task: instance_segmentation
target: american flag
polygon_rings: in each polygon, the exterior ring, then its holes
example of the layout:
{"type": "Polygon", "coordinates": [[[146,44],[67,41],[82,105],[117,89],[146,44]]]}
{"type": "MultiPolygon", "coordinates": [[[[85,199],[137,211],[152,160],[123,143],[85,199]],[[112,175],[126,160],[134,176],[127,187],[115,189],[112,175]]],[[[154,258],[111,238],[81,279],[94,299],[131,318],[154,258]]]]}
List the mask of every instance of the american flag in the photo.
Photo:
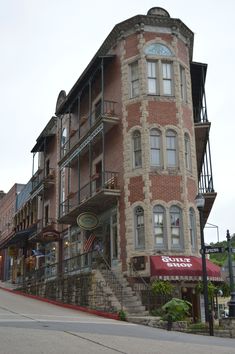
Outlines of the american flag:
{"type": "Polygon", "coordinates": [[[84,252],[89,252],[91,250],[93,243],[94,242],[96,238],[95,234],[91,233],[93,234],[90,234],[88,238],[86,240],[84,244],[84,252]]]}

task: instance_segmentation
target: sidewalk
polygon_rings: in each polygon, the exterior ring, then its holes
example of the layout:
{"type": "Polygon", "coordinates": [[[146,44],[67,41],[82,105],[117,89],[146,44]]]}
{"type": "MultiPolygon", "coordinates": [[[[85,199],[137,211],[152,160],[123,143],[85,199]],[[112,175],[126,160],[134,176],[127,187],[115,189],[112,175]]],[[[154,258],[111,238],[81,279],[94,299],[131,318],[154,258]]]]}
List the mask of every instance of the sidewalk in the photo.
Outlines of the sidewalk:
{"type": "Polygon", "coordinates": [[[18,284],[14,284],[9,281],[5,281],[5,282],[0,281],[0,288],[8,289],[10,290],[14,290],[19,288],[19,285],[18,284]]]}

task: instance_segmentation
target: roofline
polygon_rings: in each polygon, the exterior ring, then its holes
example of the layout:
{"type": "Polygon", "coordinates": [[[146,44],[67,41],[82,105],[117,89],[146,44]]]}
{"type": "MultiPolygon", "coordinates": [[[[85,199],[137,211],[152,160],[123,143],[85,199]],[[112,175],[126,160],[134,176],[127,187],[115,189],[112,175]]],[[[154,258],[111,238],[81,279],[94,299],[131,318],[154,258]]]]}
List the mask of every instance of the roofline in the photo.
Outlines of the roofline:
{"type": "MultiPolygon", "coordinates": [[[[162,27],[169,26],[174,27],[174,31],[180,30],[189,40],[190,56],[192,60],[193,48],[193,43],[194,33],[179,19],[175,18],[152,15],[136,15],[115,25],[100,47],[87,66],[71,89],[67,95],[60,104],[57,104],[55,114],[58,115],[62,114],[69,102],[71,97],[74,93],[86,74],[91,68],[97,59],[98,58],[107,57],[107,53],[118,40],[123,37],[128,29],[136,27],[136,25],[139,25],[139,31],[143,25],[157,25],[162,27]]],[[[138,30],[138,28],[135,29],[138,30]]]]}

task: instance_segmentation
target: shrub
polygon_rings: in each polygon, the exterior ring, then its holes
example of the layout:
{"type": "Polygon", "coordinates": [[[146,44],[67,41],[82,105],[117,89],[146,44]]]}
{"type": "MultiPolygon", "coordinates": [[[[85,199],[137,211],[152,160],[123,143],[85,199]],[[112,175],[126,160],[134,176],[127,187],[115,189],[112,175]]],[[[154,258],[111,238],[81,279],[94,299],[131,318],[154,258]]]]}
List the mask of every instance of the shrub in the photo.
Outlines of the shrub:
{"type": "Polygon", "coordinates": [[[176,298],[174,298],[168,302],[164,305],[162,306],[163,314],[162,319],[170,322],[181,321],[186,319],[189,315],[189,311],[192,305],[190,302],[176,298]]]}

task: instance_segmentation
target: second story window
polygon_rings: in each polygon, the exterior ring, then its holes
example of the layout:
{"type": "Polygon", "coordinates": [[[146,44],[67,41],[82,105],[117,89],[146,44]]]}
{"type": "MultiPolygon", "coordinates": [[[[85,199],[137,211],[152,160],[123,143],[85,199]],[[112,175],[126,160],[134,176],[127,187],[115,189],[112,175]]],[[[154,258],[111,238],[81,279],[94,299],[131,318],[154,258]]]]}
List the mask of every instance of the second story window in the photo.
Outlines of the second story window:
{"type": "Polygon", "coordinates": [[[161,132],[157,129],[151,129],[150,134],[150,141],[151,157],[150,155],[151,161],[151,166],[161,167],[161,132]]]}
{"type": "Polygon", "coordinates": [[[160,247],[164,246],[164,238],[165,216],[165,212],[163,207],[159,205],[155,205],[153,210],[154,226],[154,243],[156,247],[160,246],[160,247]]]}
{"type": "Polygon", "coordinates": [[[143,249],[145,246],[145,239],[144,220],[144,211],[142,207],[141,206],[137,206],[135,209],[135,247],[138,249],[143,249]]]}
{"type": "Polygon", "coordinates": [[[139,131],[137,130],[135,131],[134,132],[132,137],[133,143],[133,167],[136,168],[141,167],[142,165],[142,158],[141,141],[141,135],[139,131]]]}
{"type": "Polygon", "coordinates": [[[195,250],[196,246],[196,226],[195,217],[195,213],[193,208],[190,208],[189,211],[189,225],[190,237],[190,241],[192,250],[195,250]]]}
{"type": "Polygon", "coordinates": [[[168,130],[166,134],[166,143],[167,161],[167,167],[174,168],[177,166],[177,136],[175,132],[171,130],[168,130]]]}
{"type": "Polygon", "coordinates": [[[134,62],[135,63],[130,64],[130,98],[133,98],[139,95],[139,80],[138,65],[138,61],[134,62]]]}
{"type": "Polygon", "coordinates": [[[170,213],[171,231],[171,241],[172,247],[177,247],[175,248],[182,246],[180,245],[181,241],[181,231],[182,227],[181,214],[181,210],[180,208],[176,206],[172,206],[170,209],[170,213]]]}

